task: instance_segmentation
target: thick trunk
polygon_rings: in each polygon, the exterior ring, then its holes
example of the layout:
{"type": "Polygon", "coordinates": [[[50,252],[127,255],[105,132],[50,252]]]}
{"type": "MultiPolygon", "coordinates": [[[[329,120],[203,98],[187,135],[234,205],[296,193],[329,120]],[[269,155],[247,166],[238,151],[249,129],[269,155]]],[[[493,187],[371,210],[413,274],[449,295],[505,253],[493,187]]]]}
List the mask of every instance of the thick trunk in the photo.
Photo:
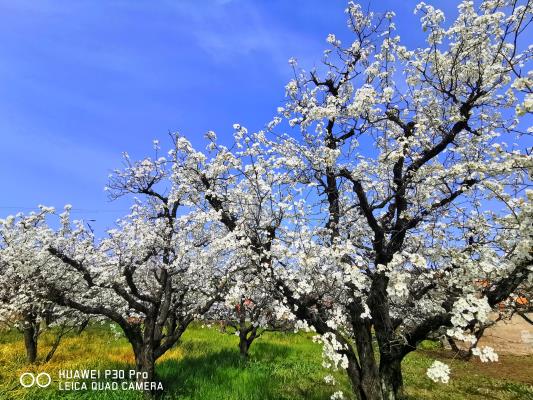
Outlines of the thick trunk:
{"type": "Polygon", "coordinates": [[[258,332],[258,326],[252,325],[246,326],[246,322],[244,317],[241,317],[240,324],[238,325],[239,331],[239,348],[240,354],[244,359],[248,359],[248,353],[251,345],[256,338],[259,337],[258,332]]]}
{"type": "Polygon", "coordinates": [[[358,400],[397,400],[402,398],[403,394],[403,382],[401,368],[401,360],[392,358],[382,357],[380,363],[379,370],[368,363],[364,366],[348,355],[348,367],[347,372],[352,386],[353,392],[358,400]]]}
{"type": "Polygon", "coordinates": [[[357,357],[354,349],[348,343],[344,342],[345,348],[344,353],[348,360],[348,364],[347,373],[350,380],[353,392],[358,400],[382,400],[379,375],[377,366],[373,355],[368,354],[368,350],[372,348],[372,341],[365,341],[366,335],[359,335],[357,338],[357,357]]]}
{"type": "Polygon", "coordinates": [[[241,357],[242,357],[245,359],[249,358],[248,357],[248,352],[250,343],[248,341],[245,335],[240,335],[239,338],[239,349],[241,357]]]}
{"type": "Polygon", "coordinates": [[[33,323],[29,323],[25,325],[23,331],[24,337],[24,341],[26,352],[28,362],[33,363],[37,360],[37,349],[38,343],[37,338],[38,334],[37,329],[33,323]]]}
{"type": "Polygon", "coordinates": [[[135,350],[135,354],[137,377],[137,382],[143,383],[146,382],[153,382],[155,375],[155,361],[154,352],[152,346],[148,345],[142,345],[135,350]]]}
{"type": "Polygon", "coordinates": [[[397,359],[389,358],[382,356],[380,364],[380,379],[382,396],[383,400],[395,400],[403,397],[403,380],[401,368],[401,360],[397,359]]]}
{"type": "Polygon", "coordinates": [[[375,376],[371,374],[366,375],[364,378],[360,378],[359,375],[352,365],[349,364],[347,372],[351,382],[354,394],[358,400],[397,400],[402,398],[403,394],[403,381],[400,367],[391,365],[381,368],[379,376],[375,376]]]}
{"type": "Polygon", "coordinates": [[[383,400],[384,398],[380,384],[380,377],[376,374],[374,370],[366,371],[363,369],[362,373],[361,382],[361,390],[367,400],[383,400]]]}
{"type": "Polygon", "coordinates": [[[356,360],[355,360],[348,356],[348,365],[347,372],[352,388],[354,394],[358,400],[366,400],[366,395],[365,395],[361,385],[359,367],[356,360]]]}
{"type": "Polygon", "coordinates": [[[385,397],[382,391],[382,389],[380,377],[374,374],[370,371],[361,371],[360,375],[350,363],[349,363],[347,372],[351,383],[353,392],[357,399],[362,400],[375,400],[394,399],[396,398],[385,397]]]}
{"type": "Polygon", "coordinates": [[[155,358],[152,344],[140,343],[132,343],[133,348],[134,350],[136,366],[136,382],[143,385],[147,384],[147,388],[143,392],[145,399],[154,399],[156,392],[150,386],[150,382],[155,382],[155,358]]]}
{"type": "Polygon", "coordinates": [[[360,324],[359,327],[360,330],[356,337],[356,345],[361,371],[361,389],[366,399],[378,400],[382,400],[381,389],[379,385],[379,371],[372,343],[372,334],[369,325],[360,324]]]}
{"type": "Polygon", "coordinates": [[[360,318],[361,314],[364,310],[361,303],[353,303],[351,310],[352,324],[355,334],[354,341],[355,347],[352,353],[348,360],[350,366],[350,357],[354,359],[358,362],[359,374],[359,382],[358,387],[353,391],[362,399],[377,399],[381,400],[381,389],[379,383],[379,370],[374,350],[372,332],[370,323],[360,318]],[[357,358],[355,355],[355,349],[357,353],[357,358]]]}

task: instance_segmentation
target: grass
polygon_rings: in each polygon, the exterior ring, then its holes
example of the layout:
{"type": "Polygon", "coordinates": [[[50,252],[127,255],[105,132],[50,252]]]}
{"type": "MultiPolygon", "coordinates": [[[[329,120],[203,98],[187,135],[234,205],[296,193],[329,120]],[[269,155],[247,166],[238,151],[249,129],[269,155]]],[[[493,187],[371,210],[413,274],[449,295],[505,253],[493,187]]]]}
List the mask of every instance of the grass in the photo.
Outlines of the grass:
{"type": "MultiPolygon", "coordinates": [[[[237,350],[237,337],[219,333],[216,329],[193,326],[185,334],[179,344],[157,361],[157,373],[165,388],[162,399],[199,400],[278,400],[301,399],[311,400],[328,399],[334,391],[342,390],[349,399],[351,393],[347,378],[342,371],[332,372],[338,384],[334,386],[325,383],[324,376],[331,372],[322,368],[321,346],[312,342],[310,334],[268,333],[251,346],[249,362],[242,361],[237,350]]],[[[500,362],[493,364],[482,364],[476,361],[465,362],[454,359],[451,354],[429,343],[418,351],[410,354],[403,363],[407,399],[414,400],[500,399],[504,400],[533,399],[533,357],[500,356],[500,362]],[[425,371],[435,358],[450,364],[453,379],[447,385],[434,383],[425,376],[425,371]]],[[[144,398],[138,391],[59,391],[57,382],[45,389],[21,387],[17,379],[24,372],[46,372],[56,378],[60,369],[131,369],[134,361],[130,346],[124,338],[115,339],[107,327],[92,326],[80,335],[65,338],[50,364],[29,366],[25,361],[22,337],[16,332],[0,332],[0,400],[83,399],[114,399],[127,400],[144,398]]],[[[40,344],[43,354],[52,341],[50,336],[44,336],[40,344]]]]}

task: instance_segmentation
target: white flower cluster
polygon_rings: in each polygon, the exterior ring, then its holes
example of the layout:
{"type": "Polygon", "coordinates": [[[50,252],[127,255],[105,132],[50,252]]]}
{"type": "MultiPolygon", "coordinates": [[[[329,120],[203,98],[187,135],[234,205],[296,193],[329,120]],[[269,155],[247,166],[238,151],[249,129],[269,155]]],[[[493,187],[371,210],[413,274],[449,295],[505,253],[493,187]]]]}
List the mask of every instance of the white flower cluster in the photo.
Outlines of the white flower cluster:
{"type": "Polygon", "coordinates": [[[409,289],[408,287],[410,274],[405,272],[397,272],[395,271],[389,274],[390,278],[389,285],[387,288],[387,292],[391,297],[399,300],[406,298],[409,294],[409,289]]]}
{"type": "Polygon", "coordinates": [[[493,348],[488,346],[484,346],[481,348],[476,347],[472,349],[472,354],[479,357],[482,362],[497,362],[498,360],[498,354],[494,352],[493,348]]]}
{"type": "Polygon", "coordinates": [[[338,391],[334,393],[333,393],[331,397],[329,398],[332,400],[341,400],[345,399],[344,395],[342,391],[338,391]]]}
{"type": "Polygon", "coordinates": [[[298,89],[298,84],[296,80],[290,80],[285,87],[286,92],[287,96],[293,96],[297,93],[298,89]]]}
{"type": "Polygon", "coordinates": [[[426,374],[432,381],[437,382],[448,383],[449,379],[450,369],[448,365],[441,362],[436,359],[431,366],[427,370],[426,374]]]}
{"type": "Polygon", "coordinates": [[[452,313],[453,313],[451,323],[456,327],[465,327],[473,321],[478,321],[482,323],[487,321],[491,308],[487,301],[487,297],[478,297],[474,294],[470,294],[465,297],[459,298],[454,304],[452,313]]]}
{"type": "Polygon", "coordinates": [[[330,333],[326,333],[321,336],[319,340],[323,343],[323,362],[322,364],[324,368],[332,368],[336,370],[337,368],[348,369],[348,360],[346,355],[338,353],[345,348],[343,345],[337,341],[334,334],[330,333]]]}
{"type": "Polygon", "coordinates": [[[336,47],[340,47],[341,43],[342,42],[338,39],[337,39],[335,35],[330,33],[327,37],[327,42],[332,45],[336,47]]]}

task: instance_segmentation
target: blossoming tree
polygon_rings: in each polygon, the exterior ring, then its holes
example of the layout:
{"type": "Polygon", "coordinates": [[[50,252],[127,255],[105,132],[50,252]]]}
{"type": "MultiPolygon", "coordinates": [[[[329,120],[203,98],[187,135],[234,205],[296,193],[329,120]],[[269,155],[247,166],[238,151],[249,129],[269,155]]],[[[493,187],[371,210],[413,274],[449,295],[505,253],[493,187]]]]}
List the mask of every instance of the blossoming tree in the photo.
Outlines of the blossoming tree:
{"type": "Polygon", "coordinates": [[[281,331],[288,330],[292,328],[294,318],[291,313],[281,312],[277,301],[272,294],[276,292],[261,277],[251,273],[238,274],[226,295],[224,302],[216,303],[205,318],[210,321],[216,320],[221,322],[222,331],[236,335],[239,339],[238,347],[240,354],[244,359],[248,358],[251,344],[266,332],[281,331]]]}
{"type": "Polygon", "coordinates": [[[38,278],[40,271],[50,269],[50,260],[36,258],[34,250],[35,242],[29,239],[22,233],[28,225],[33,226],[41,222],[41,217],[47,210],[43,207],[40,212],[26,217],[20,215],[16,217],[12,216],[0,221],[0,324],[4,328],[14,327],[23,333],[26,352],[28,362],[32,363],[37,362],[39,337],[50,328],[54,328],[54,339],[51,347],[42,360],[47,363],[52,358],[60,344],[62,338],[70,332],[83,330],[88,322],[88,317],[73,310],[59,306],[49,301],[45,295],[47,289],[40,286],[38,278]]]}
{"type": "MultiPolygon", "coordinates": [[[[396,399],[402,389],[401,360],[430,334],[444,327],[449,335],[464,340],[474,340],[466,332],[487,323],[489,312],[525,281],[531,282],[532,257],[531,216],[528,169],[532,167],[531,155],[524,150],[524,128],[517,118],[528,113],[527,74],[521,71],[531,63],[531,49],[525,48],[521,38],[532,19],[531,1],[487,0],[474,7],[473,1],[460,2],[458,19],[446,25],[443,12],[423,2],[417,7],[428,46],[423,48],[408,50],[395,33],[394,13],[382,15],[363,12],[360,6],[350,2],[346,12],[354,40],[345,47],[333,33],[326,38],[331,47],[324,53],[323,68],[305,72],[293,63],[296,77],[285,86],[289,100],[268,128],[279,131],[283,119],[301,131],[301,137],[286,135],[270,142],[296,181],[314,189],[306,192],[308,216],[323,216],[323,224],[309,219],[308,231],[287,260],[280,285],[286,302],[300,320],[305,320],[321,334],[326,354],[333,364],[347,369],[356,397],[362,399],[396,399]],[[376,358],[371,340],[376,335],[379,353],[376,358]],[[481,289],[474,282],[485,280],[491,283],[481,289]]],[[[431,378],[447,381],[448,368],[437,363],[427,372],[431,378]]],[[[473,350],[483,361],[495,359],[491,348],[473,350]]]]}
{"type": "Polygon", "coordinates": [[[172,185],[167,178],[171,172],[163,156],[155,160],[146,159],[133,164],[126,155],[124,169],[115,171],[110,180],[109,191],[112,198],[134,193],[137,197],[129,215],[119,221],[116,229],[111,229],[103,240],[97,240],[92,232],[80,221],[71,221],[68,208],[60,215],[61,229],[53,230],[46,225],[44,212],[36,224],[25,224],[24,236],[33,240],[35,256],[55,265],[39,275],[47,299],[55,304],[87,314],[103,316],[118,324],[131,344],[135,357],[139,381],[145,385],[145,391],[160,387],[147,382],[154,382],[154,362],[175,344],[192,321],[207,311],[220,295],[227,281],[230,247],[226,242],[216,242],[217,222],[209,214],[197,212],[191,215],[186,208],[187,198],[178,185],[172,185]]]}
{"type": "MultiPolygon", "coordinates": [[[[533,162],[523,143],[526,135],[523,118],[531,115],[531,75],[523,70],[531,64],[532,50],[523,47],[522,38],[533,17],[530,0],[483,0],[476,8],[471,1],[460,2],[458,18],[446,25],[443,12],[423,2],[417,7],[428,45],[409,51],[395,34],[394,13],[373,14],[350,2],[346,11],[353,39],[346,47],[331,33],[322,66],[306,73],[291,59],[296,77],[286,85],[288,101],[264,132],[250,134],[238,124],[231,147],[224,146],[208,131],[208,152],[196,151],[188,140],[176,134],[169,156],[132,162],[126,155],[124,169],[113,173],[108,189],[112,198],[127,195],[138,196],[130,213],[101,241],[82,222],[70,221],[68,208],[60,217],[61,229],[53,230],[44,223],[49,210],[27,218],[17,233],[35,261],[33,271],[48,301],[89,314],[102,315],[117,323],[133,346],[138,370],[153,381],[155,360],[176,343],[190,323],[218,301],[250,298],[248,281],[263,289],[277,315],[292,315],[295,326],[317,331],[324,348],[324,366],[346,369],[356,398],[368,400],[397,399],[403,389],[401,360],[431,334],[443,330],[450,337],[475,344],[494,307],[532,286],[532,192],[528,190],[533,162]],[[295,128],[291,135],[278,133],[286,124],[295,128]]],[[[436,361],[426,373],[435,381],[448,382],[450,368],[436,361]]],[[[474,347],[472,353],[485,362],[498,358],[492,349],[474,347]]]]}
{"type": "Polygon", "coordinates": [[[292,179],[266,140],[263,132],[250,135],[245,127],[235,123],[234,141],[230,147],[222,145],[212,130],[206,134],[209,143],[206,154],[195,150],[185,138],[180,137],[176,140],[175,153],[173,160],[173,180],[189,192],[198,195],[190,201],[199,212],[208,212],[217,216],[225,231],[225,241],[233,244],[233,259],[241,265],[239,273],[233,276],[233,281],[225,299],[230,308],[220,306],[217,310],[227,316],[239,335],[239,348],[242,355],[247,357],[250,344],[266,329],[275,328],[284,316],[290,315],[277,307],[282,304],[278,291],[273,289],[280,278],[273,271],[274,260],[285,254],[292,241],[292,235],[303,210],[304,201],[294,201],[294,193],[299,191],[299,184],[292,179]]]}

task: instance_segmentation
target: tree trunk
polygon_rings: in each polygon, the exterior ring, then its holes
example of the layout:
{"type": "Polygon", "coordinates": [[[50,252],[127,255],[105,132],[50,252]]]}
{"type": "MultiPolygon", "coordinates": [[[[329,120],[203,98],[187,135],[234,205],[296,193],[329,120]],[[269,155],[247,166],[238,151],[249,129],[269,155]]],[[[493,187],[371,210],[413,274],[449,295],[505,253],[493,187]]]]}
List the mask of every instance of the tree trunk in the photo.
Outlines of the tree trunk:
{"type": "Polygon", "coordinates": [[[361,370],[361,390],[365,399],[372,400],[382,400],[382,396],[380,384],[379,370],[372,343],[372,335],[369,327],[367,326],[356,336],[356,344],[358,357],[361,370]]]}
{"type": "MultiPolygon", "coordinates": [[[[147,382],[155,382],[155,360],[154,351],[152,345],[141,342],[142,343],[132,343],[134,350],[136,366],[136,382],[139,384],[144,384],[147,382]]],[[[149,399],[153,399],[156,393],[148,387],[148,390],[143,390],[144,398],[149,399]]]]}
{"type": "Polygon", "coordinates": [[[73,329],[74,328],[66,328],[62,326],[56,336],[51,348],[50,349],[44,360],[44,363],[48,363],[52,358],[59,346],[64,335],[73,329]]]}
{"type": "Polygon", "coordinates": [[[61,338],[60,336],[57,336],[53,343],[51,348],[47,354],[44,360],[44,363],[48,363],[52,358],[60,344],[61,338]]]}
{"type": "Polygon", "coordinates": [[[27,359],[29,363],[34,363],[37,358],[37,353],[38,341],[37,339],[38,335],[38,331],[34,323],[30,322],[25,325],[23,329],[24,338],[24,342],[26,351],[27,359]]]}
{"type": "Polygon", "coordinates": [[[379,378],[375,379],[373,376],[369,376],[360,380],[358,375],[349,364],[347,372],[351,382],[354,395],[355,395],[358,400],[397,400],[402,398],[403,394],[403,382],[401,370],[395,366],[390,365],[381,369],[379,378]]]}
{"type": "Polygon", "coordinates": [[[355,362],[351,357],[348,357],[348,365],[347,372],[352,388],[354,394],[358,400],[365,400],[367,399],[362,387],[360,377],[359,367],[356,360],[355,362]]]}
{"type": "Polygon", "coordinates": [[[381,386],[380,385],[380,377],[373,371],[367,371],[363,370],[361,380],[361,387],[360,391],[363,395],[365,400],[384,400],[385,398],[383,395],[381,386]]]}
{"type": "Polygon", "coordinates": [[[242,333],[239,337],[239,348],[240,354],[242,358],[247,359],[248,357],[249,343],[246,337],[246,335],[242,335],[242,333]]]}
{"type": "Polygon", "coordinates": [[[401,360],[396,358],[390,358],[382,356],[380,363],[380,376],[382,396],[383,400],[394,400],[402,398],[403,394],[403,380],[401,368],[401,360]]]}
{"type": "Polygon", "coordinates": [[[358,333],[355,336],[355,347],[357,351],[357,358],[354,350],[352,357],[356,357],[360,368],[360,382],[358,390],[360,398],[367,400],[382,400],[382,394],[380,385],[379,368],[374,350],[372,332],[370,324],[360,319],[359,315],[364,311],[360,305],[359,309],[353,309],[352,320],[354,331],[358,333]]]}
{"type": "Polygon", "coordinates": [[[348,365],[347,372],[352,388],[354,394],[358,400],[382,400],[381,388],[379,382],[380,382],[378,369],[373,354],[368,354],[368,349],[372,350],[371,341],[366,341],[364,337],[359,336],[357,341],[358,347],[358,352],[356,356],[355,350],[347,343],[343,343],[347,346],[344,352],[348,360],[348,365]]]}
{"type": "Polygon", "coordinates": [[[155,359],[153,349],[149,346],[143,345],[139,350],[135,352],[137,377],[137,382],[141,383],[154,381],[155,373],[155,359]]]}
{"type": "Polygon", "coordinates": [[[402,398],[403,394],[403,381],[401,369],[401,360],[384,357],[382,356],[378,374],[374,369],[364,365],[360,366],[348,356],[348,367],[347,372],[352,386],[353,392],[358,400],[397,400],[402,398]]]}

